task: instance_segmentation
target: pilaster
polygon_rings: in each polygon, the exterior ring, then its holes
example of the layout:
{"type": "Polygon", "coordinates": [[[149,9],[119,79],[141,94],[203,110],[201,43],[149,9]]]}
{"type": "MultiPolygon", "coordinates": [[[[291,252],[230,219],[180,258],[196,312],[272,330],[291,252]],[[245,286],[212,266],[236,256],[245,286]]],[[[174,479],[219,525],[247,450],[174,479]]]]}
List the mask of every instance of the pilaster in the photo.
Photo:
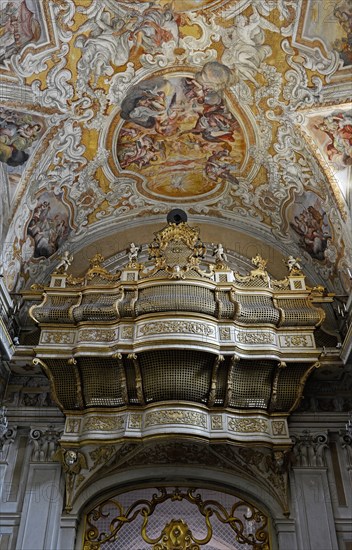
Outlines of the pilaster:
{"type": "Polygon", "coordinates": [[[16,550],[37,550],[41,548],[58,548],[59,522],[63,504],[63,483],[60,465],[51,460],[56,448],[60,432],[50,426],[46,428],[37,428],[30,431],[31,455],[23,505],[17,541],[16,550]]]}
{"type": "Polygon", "coordinates": [[[300,435],[293,435],[295,464],[293,468],[293,504],[296,511],[298,547],[307,550],[338,550],[338,546],[329,484],[328,480],[325,453],[328,446],[328,437],[326,432],[312,433],[308,430],[304,430],[300,435]]]}

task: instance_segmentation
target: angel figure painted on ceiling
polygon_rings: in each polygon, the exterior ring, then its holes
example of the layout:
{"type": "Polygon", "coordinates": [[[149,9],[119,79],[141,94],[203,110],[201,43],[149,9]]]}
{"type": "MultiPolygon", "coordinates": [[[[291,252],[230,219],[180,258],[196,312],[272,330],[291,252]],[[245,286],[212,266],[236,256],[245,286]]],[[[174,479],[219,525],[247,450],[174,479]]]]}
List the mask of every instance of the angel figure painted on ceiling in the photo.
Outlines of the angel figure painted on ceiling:
{"type": "Polygon", "coordinates": [[[205,167],[205,172],[208,178],[216,182],[221,181],[228,182],[232,184],[237,186],[239,182],[236,176],[231,172],[235,172],[237,169],[237,165],[232,165],[229,161],[229,152],[225,149],[226,150],[221,149],[221,150],[214,152],[207,160],[205,167]]]}
{"type": "Polygon", "coordinates": [[[130,88],[121,104],[120,118],[126,121],[119,129],[116,151],[119,165],[123,169],[134,170],[138,168],[142,176],[146,177],[148,187],[153,193],[170,196],[186,196],[204,193],[227,183],[238,185],[236,176],[244,159],[245,140],[242,127],[237,117],[231,110],[225,94],[232,80],[231,70],[217,62],[208,62],[193,77],[175,74],[148,78],[130,88]]]}
{"type": "Polygon", "coordinates": [[[324,132],[328,136],[330,141],[326,146],[327,155],[330,161],[331,161],[339,167],[348,166],[352,165],[352,112],[336,112],[326,116],[325,116],[321,122],[317,124],[316,128],[324,132]]]}
{"type": "Polygon", "coordinates": [[[136,52],[141,50],[149,54],[153,54],[162,50],[163,45],[173,40],[176,47],[178,40],[178,23],[174,15],[171,5],[160,6],[152,2],[138,2],[121,0],[118,4],[114,13],[112,13],[99,3],[93,4],[91,9],[78,8],[78,11],[84,11],[90,18],[78,29],[79,33],[75,41],[75,47],[82,49],[82,56],[78,64],[79,73],[83,86],[91,83],[94,88],[99,78],[104,75],[110,76],[114,74],[114,67],[120,67],[126,64],[130,57],[132,49],[136,52]]]}
{"type": "Polygon", "coordinates": [[[120,16],[114,17],[102,6],[90,19],[79,28],[80,34],[76,37],[75,44],[76,47],[82,49],[82,59],[78,62],[79,76],[83,81],[83,84],[87,84],[91,76],[93,88],[97,83],[98,78],[103,75],[113,75],[113,69],[111,65],[122,66],[128,61],[130,51],[133,45],[133,41],[130,34],[133,29],[133,25],[134,17],[120,16]],[[88,30],[90,34],[86,36],[88,30]]]}
{"type": "Polygon", "coordinates": [[[11,111],[7,109],[0,108],[0,161],[12,167],[23,165],[28,160],[31,147],[39,138],[43,132],[43,128],[41,123],[35,121],[31,115],[11,111]]]}
{"type": "Polygon", "coordinates": [[[48,258],[58,250],[66,240],[70,232],[68,209],[63,203],[60,196],[56,196],[52,193],[44,192],[38,200],[27,228],[27,234],[32,238],[34,246],[34,252],[33,257],[36,258],[43,256],[48,258]]]}
{"type": "MultiPolygon", "coordinates": [[[[225,47],[221,60],[225,65],[234,70],[239,79],[246,80],[250,80],[257,88],[258,84],[254,78],[261,64],[271,53],[271,49],[269,45],[264,44],[265,38],[264,29],[274,32],[280,32],[278,27],[260,15],[256,7],[252,6],[253,13],[248,17],[241,15],[234,18],[233,25],[223,30],[222,37],[222,41],[225,47]]],[[[224,10],[224,18],[229,18],[236,13],[237,6],[224,10]]]]}
{"type": "Polygon", "coordinates": [[[13,55],[20,52],[26,44],[32,42],[36,43],[40,40],[42,33],[41,24],[38,15],[38,4],[37,0],[2,0],[0,6],[0,64],[2,64],[13,55]]]}
{"type": "Polygon", "coordinates": [[[290,224],[292,228],[299,237],[300,244],[310,255],[313,258],[321,261],[325,259],[325,251],[328,245],[328,240],[332,238],[331,229],[328,220],[327,215],[322,206],[320,199],[311,193],[307,193],[303,198],[302,202],[295,204],[291,214],[291,220],[290,224]]]}

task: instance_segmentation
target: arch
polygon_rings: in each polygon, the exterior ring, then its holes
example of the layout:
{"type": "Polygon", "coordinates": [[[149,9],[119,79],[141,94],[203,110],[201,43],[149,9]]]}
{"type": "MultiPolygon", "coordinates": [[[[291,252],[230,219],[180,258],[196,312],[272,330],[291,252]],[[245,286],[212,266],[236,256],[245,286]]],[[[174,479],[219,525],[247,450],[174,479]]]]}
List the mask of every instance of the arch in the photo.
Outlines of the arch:
{"type": "Polygon", "coordinates": [[[75,550],[81,550],[84,530],[83,518],[88,511],[93,509],[97,504],[116,495],[139,488],[146,488],[163,486],[203,488],[230,494],[253,505],[270,518],[270,526],[271,550],[277,550],[278,546],[276,530],[287,522],[292,524],[293,520],[286,519],[279,504],[255,479],[249,480],[235,473],[230,474],[219,469],[199,467],[197,465],[189,466],[158,465],[158,467],[141,467],[112,474],[95,481],[83,490],[75,502],[69,517],[75,516],[79,524],[75,546],[75,550]]]}

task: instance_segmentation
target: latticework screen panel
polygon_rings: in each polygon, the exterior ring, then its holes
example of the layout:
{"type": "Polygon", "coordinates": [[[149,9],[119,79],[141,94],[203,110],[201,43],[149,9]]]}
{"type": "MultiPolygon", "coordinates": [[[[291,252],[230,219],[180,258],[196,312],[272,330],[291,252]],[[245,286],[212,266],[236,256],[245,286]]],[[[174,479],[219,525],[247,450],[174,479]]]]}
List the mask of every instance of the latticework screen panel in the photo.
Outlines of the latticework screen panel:
{"type": "Polygon", "coordinates": [[[139,358],[142,375],[146,401],[151,402],[167,400],[183,400],[199,402],[206,402],[210,386],[211,375],[214,359],[213,355],[195,351],[185,350],[172,350],[168,351],[154,351],[146,353],[140,353],[139,358]]]}
{"type": "Polygon", "coordinates": [[[55,390],[58,399],[65,409],[70,410],[76,409],[79,405],[77,401],[77,385],[75,371],[76,366],[69,364],[66,360],[51,359],[47,361],[51,373],[55,381],[55,390]]]}
{"type": "Polygon", "coordinates": [[[268,288],[268,281],[258,276],[259,277],[254,277],[249,279],[245,281],[242,281],[236,278],[236,285],[237,287],[246,288],[268,288]]]}
{"type": "Polygon", "coordinates": [[[318,323],[320,319],[319,311],[311,306],[306,299],[302,299],[298,298],[294,299],[290,298],[291,299],[282,299],[278,300],[278,306],[284,310],[285,315],[285,319],[281,326],[310,326],[318,323]]]}
{"type": "Polygon", "coordinates": [[[140,291],[138,300],[136,304],[136,311],[137,315],[148,313],[152,313],[156,311],[162,312],[171,311],[192,311],[214,315],[216,310],[216,306],[214,294],[210,289],[193,285],[181,284],[177,285],[171,284],[169,285],[161,285],[158,287],[147,288],[140,291]]]}
{"type": "Polygon", "coordinates": [[[223,291],[219,291],[217,294],[217,298],[219,302],[218,308],[219,306],[220,313],[219,317],[223,319],[233,319],[235,312],[235,304],[234,304],[229,300],[229,296],[228,292],[223,291]]]}
{"type": "Polygon", "coordinates": [[[36,319],[40,322],[47,322],[54,323],[58,322],[63,323],[68,323],[73,322],[69,315],[69,308],[74,305],[77,301],[77,297],[61,296],[49,296],[46,304],[43,307],[34,309],[34,315],[36,319]]]}
{"type": "Polygon", "coordinates": [[[285,368],[281,370],[278,382],[277,391],[278,399],[277,397],[276,409],[286,411],[292,407],[297,397],[297,393],[299,389],[299,383],[302,377],[310,366],[310,364],[304,363],[298,363],[293,365],[289,365],[285,368]]]}
{"type": "Polygon", "coordinates": [[[73,310],[73,316],[76,322],[79,322],[84,320],[97,321],[103,321],[116,320],[118,317],[117,309],[115,304],[118,298],[116,295],[100,294],[92,294],[84,297],[82,304],[73,310]]]}
{"type": "Polygon", "coordinates": [[[239,312],[236,317],[241,322],[253,324],[264,323],[270,323],[275,325],[278,323],[280,314],[278,310],[274,306],[272,300],[269,296],[255,295],[248,296],[246,295],[240,295],[236,294],[235,299],[240,305],[239,312]]]}
{"type": "Polygon", "coordinates": [[[336,336],[329,334],[321,329],[317,329],[314,334],[315,342],[317,347],[328,347],[335,348],[338,342],[338,340],[336,336]]]}
{"type": "Polygon", "coordinates": [[[79,364],[82,380],[83,392],[86,406],[120,406],[124,404],[121,391],[121,369],[116,359],[107,359],[99,360],[99,358],[80,358],[79,364]]]}
{"type": "Polygon", "coordinates": [[[232,397],[228,405],[239,408],[243,407],[250,408],[267,408],[270,397],[272,376],[274,366],[273,362],[267,361],[247,361],[243,360],[236,364],[232,371],[230,383],[232,390],[232,397]]]}

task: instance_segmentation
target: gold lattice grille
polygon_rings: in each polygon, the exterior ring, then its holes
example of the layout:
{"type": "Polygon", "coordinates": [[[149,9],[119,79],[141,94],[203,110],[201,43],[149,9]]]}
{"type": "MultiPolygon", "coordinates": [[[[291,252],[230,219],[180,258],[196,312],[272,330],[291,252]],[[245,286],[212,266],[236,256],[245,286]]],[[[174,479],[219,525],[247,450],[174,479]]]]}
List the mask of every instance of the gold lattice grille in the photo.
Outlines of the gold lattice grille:
{"type": "Polygon", "coordinates": [[[278,306],[284,310],[284,321],[281,326],[308,326],[318,324],[320,320],[319,310],[316,309],[310,306],[309,302],[305,299],[295,298],[288,299],[282,299],[278,300],[278,306]]]}
{"type": "Polygon", "coordinates": [[[199,402],[206,402],[210,386],[212,367],[214,360],[213,355],[195,351],[185,350],[166,350],[161,352],[157,351],[139,354],[139,360],[142,374],[145,397],[147,402],[153,402],[167,400],[183,400],[199,402]]]}
{"type": "Polygon", "coordinates": [[[232,394],[229,405],[238,408],[267,408],[271,392],[271,383],[274,366],[274,362],[266,361],[249,361],[243,360],[236,364],[232,370],[232,375],[229,382],[232,389],[232,394]]]}
{"type": "Polygon", "coordinates": [[[82,380],[82,384],[86,406],[120,406],[124,404],[121,388],[121,368],[116,359],[80,358],[79,364],[82,380]]]}
{"type": "Polygon", "coordinates": [[[167,266],[173,267],[177,265],[182,266],[186,264],[192,252],[192,251],[183,241],[179,240],[171,240],[168,244],[164,251],[164,255],[166,262],[167,266]]]}
{"type": "Polygon", "coordinates": [[[275,325],[278,323],[280,314],[278,310],[274,307],[272,300],[269,296],[253,295],[249,296],[245,295],[236,295],[235,300],[240,304],[238,315],[235,317],[241,322],[254,324],[263,323],[270,323],[275,325]]]}
{"type": "Polygon", "coordinates": [[[74,305],[77,301],[77,296],[72,297],[63,295],[63,296],[55,296],[49,296],[46,303],[43,307],[39,308],[34,308],[35,316],[38,321],[43,321],[51,323],[59,322],[64,323],[73,322],[69,315],[69,308],[74,305]]]}
{"type": "Polygon", "coordinates": [[[290,365],[280,371],[280,375],[278,380],[276,410],[288,411],[293,406],[297,398],[300,387],[299,383],[302,377],[309,368],[310,364],[295,363],[294,365],[290,365]]]}
{"type": "Polygon", "coordinates": [[[138,301],[136,304],[136,311],[137,315],[148,313],[170,311],[189,311],[205,313],[211,315],[215,315],[216,307],[215,299],[213,291],[205,287],[183,284],[169,284],[156,287],[147,288],[140,291],[138,301]]]}
{"type": "Polygon", "coordinates": [[[242,281],[237,278],[236,279],[236,286],[240,288],[268,288],[268,281],[259,276],[257,277],[253,277],[249,278],[249,277],[244,281],[242,281]]]}
{"type": "Polygon", "coordinates": [[[68,363],[67,360],[50,359],[47,362],[49,368],[55,384],[55,392],[58,400],[66,410],[72,410],[80,407],[77,398],[78,394],[77,379],[74,365],[68,363]]]}
{"type": "Polygon", "coordinates": [[[73,310],[73,316],[76,322],[87,320],[93,321],[114,320],[118,319],[118,315],[116,305],[115,305],[118,298],[116,295],[102,294],[95,294],[84,296],[82,304],[73,310]]]}

